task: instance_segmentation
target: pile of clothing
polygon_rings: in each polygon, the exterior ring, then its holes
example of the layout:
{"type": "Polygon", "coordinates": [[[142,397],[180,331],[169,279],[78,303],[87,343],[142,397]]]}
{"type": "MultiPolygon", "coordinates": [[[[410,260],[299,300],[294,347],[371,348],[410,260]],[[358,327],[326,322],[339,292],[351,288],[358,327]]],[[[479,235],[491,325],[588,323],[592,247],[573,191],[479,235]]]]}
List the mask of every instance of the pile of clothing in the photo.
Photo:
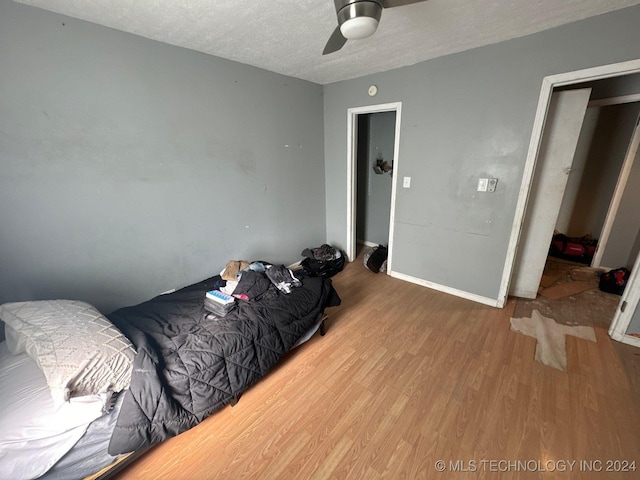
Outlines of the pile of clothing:
{"type": "Polygon", "coordinates": [[[325,262],[340,259],[342,255],[341,251],[327,244],[324,244],[319,247],[313,248],[305,248],[301,253],[301,255],[309,259],[325,262]]]}
{"type": "Polygon", "coordinates": [[[289,294],[293,288],[301,286],[300,280],[293,275],[292,271],[282,265],[274,265],[261,261],[251,262],[243,260],[230,260],[221,274],[220,284],[215,287],[225,293],[241,300],[256,300],[263,297],[274,286],[282,293],[289,294]]]}

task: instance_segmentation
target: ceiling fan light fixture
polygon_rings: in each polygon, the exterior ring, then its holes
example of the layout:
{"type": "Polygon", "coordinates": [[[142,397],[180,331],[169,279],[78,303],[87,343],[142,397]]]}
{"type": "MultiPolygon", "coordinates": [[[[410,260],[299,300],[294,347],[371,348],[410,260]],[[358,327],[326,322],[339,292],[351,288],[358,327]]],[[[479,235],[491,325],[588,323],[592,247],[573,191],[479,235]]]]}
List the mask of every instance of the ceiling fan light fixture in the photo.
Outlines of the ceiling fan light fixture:
{"type": "Polygon", "coordinates": [[[338,22],[340,26],[340,30],[344,38],[353,40],[367,38],[375,33],[382,13],[383,6],[380,0],[342,0],[344,2],[337,12],[338,22]]]}
{"type": "Polygon", "coordinates": [[[364,39],[374,34],[378,26],[378,19],[370,17],[357,17],[346,20],[340,27],[340,29],[344,37],[351,40],[358,39],[364,39]]]}

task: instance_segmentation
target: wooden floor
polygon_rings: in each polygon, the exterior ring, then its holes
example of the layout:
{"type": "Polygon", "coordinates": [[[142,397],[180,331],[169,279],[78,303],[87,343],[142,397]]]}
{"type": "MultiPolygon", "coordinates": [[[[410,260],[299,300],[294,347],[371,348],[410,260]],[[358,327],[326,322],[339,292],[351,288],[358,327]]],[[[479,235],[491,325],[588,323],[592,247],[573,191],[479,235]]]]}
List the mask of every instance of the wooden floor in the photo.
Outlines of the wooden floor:
{"type": "Polygon", "coordinates": [[[360,260],[350,264],[333,280],[344,304],[330,310],[326,337],[317,336],[287,356],[271,373],[242,396],[237,406],[223,409],[197,427],[154,448],[117,477],[123,479],[415,479],[540,478],[579,479],[640,478],[640,410],[634,387],[619,355],[637,355],[640,350],[617,350],[604,329],[596,328],[597,343],[567,337],[568,372],[564,373],[534,362],[535,339],[510,331],[509,320],[515,306],[512,299],[502,311],[365,270],[360,260]],[[637,471],[628,473],[606,472],[626,467],[625,461],[636,462],[637,471]]]}

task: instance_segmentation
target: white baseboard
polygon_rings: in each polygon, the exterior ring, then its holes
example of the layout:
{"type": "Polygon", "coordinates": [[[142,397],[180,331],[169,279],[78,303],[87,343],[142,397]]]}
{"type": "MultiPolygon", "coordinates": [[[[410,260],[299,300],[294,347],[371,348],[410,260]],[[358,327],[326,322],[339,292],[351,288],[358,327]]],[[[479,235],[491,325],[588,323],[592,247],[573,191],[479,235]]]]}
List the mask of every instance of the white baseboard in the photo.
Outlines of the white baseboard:
{"type": "Polygon", "coordinates": [[[501,308],[503,307],[498,300],[474,294],[453,288],[441,285],[421,279],[408,275],[392,271],[388,274],[395,278],[396,278],[416,284],[424,286],[431,289],[439,291],[479,303],[494,307],[501,308]]]}
{"type": "Polygon", "coordinates": [[[358,244],[370,247],[375,247],[379,245],[379,244],[372,242],[358,239],[357,242],[358,244]]]}
{"type": "Polygon", "coordinates": [[[634,336],[628,335],[624,335],[620,340],[622,343],[640,348],[640,338],[634,336]]]}

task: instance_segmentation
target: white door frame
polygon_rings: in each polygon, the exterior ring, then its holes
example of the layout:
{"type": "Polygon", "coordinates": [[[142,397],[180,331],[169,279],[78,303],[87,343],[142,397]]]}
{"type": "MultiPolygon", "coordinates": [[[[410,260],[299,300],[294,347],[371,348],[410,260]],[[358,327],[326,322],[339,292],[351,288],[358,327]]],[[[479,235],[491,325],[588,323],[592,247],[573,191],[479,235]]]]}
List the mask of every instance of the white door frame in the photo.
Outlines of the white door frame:
{"type": "Polygon", "coordinates": [[[640,289],[636,287],[640,282],[640,253],[635,261],[632,271],[609,329],[609,334],[611,338],[620,342],[638,347],[640,347],[640,338],[629,335],[626,333],[634,313],[640,300],[640,289]]]}
{"type": "Polygon", "coordinates": [[[349,261],[353,261],[356,257],[356,244],[357,174],[357,148],[358,144],[357,133],[357,115],[392,111],[396,111],[393,163],[393,176],[389,225],[389,237],[387,267],[387,273],[391,272],[392,257],[397,177],[396,173],[398,168],[402,102],[390,103],[352,108],[348,108],[347,129],[347,230],[346,254],[349,261]]]}
{"type": "Polygon", "coordinates": [[[618,177],[613,196],[606,215],[605,220],[598,242],[597,248],[591,264],[592,267],[600,267],[601,263],[606,247],[627,183],[640,143],[640,115],[636,121],[629,146],[628,146],[624,161],[618,177]]]}
{"type": "Polygon", "coordinates": [[[543,80],[530,143],[525,164],[507,251],[500,288],[498,296],[497,306],[502,307],[506,304],[511,276],[513,272],[517,249],[522,229],[526,209],[533,178],[536,163],[541,145],[546,118],[554,88],[564,86],[591,81],[621,76],[640,72],[640,59],[545,77],[543,80]]]}

